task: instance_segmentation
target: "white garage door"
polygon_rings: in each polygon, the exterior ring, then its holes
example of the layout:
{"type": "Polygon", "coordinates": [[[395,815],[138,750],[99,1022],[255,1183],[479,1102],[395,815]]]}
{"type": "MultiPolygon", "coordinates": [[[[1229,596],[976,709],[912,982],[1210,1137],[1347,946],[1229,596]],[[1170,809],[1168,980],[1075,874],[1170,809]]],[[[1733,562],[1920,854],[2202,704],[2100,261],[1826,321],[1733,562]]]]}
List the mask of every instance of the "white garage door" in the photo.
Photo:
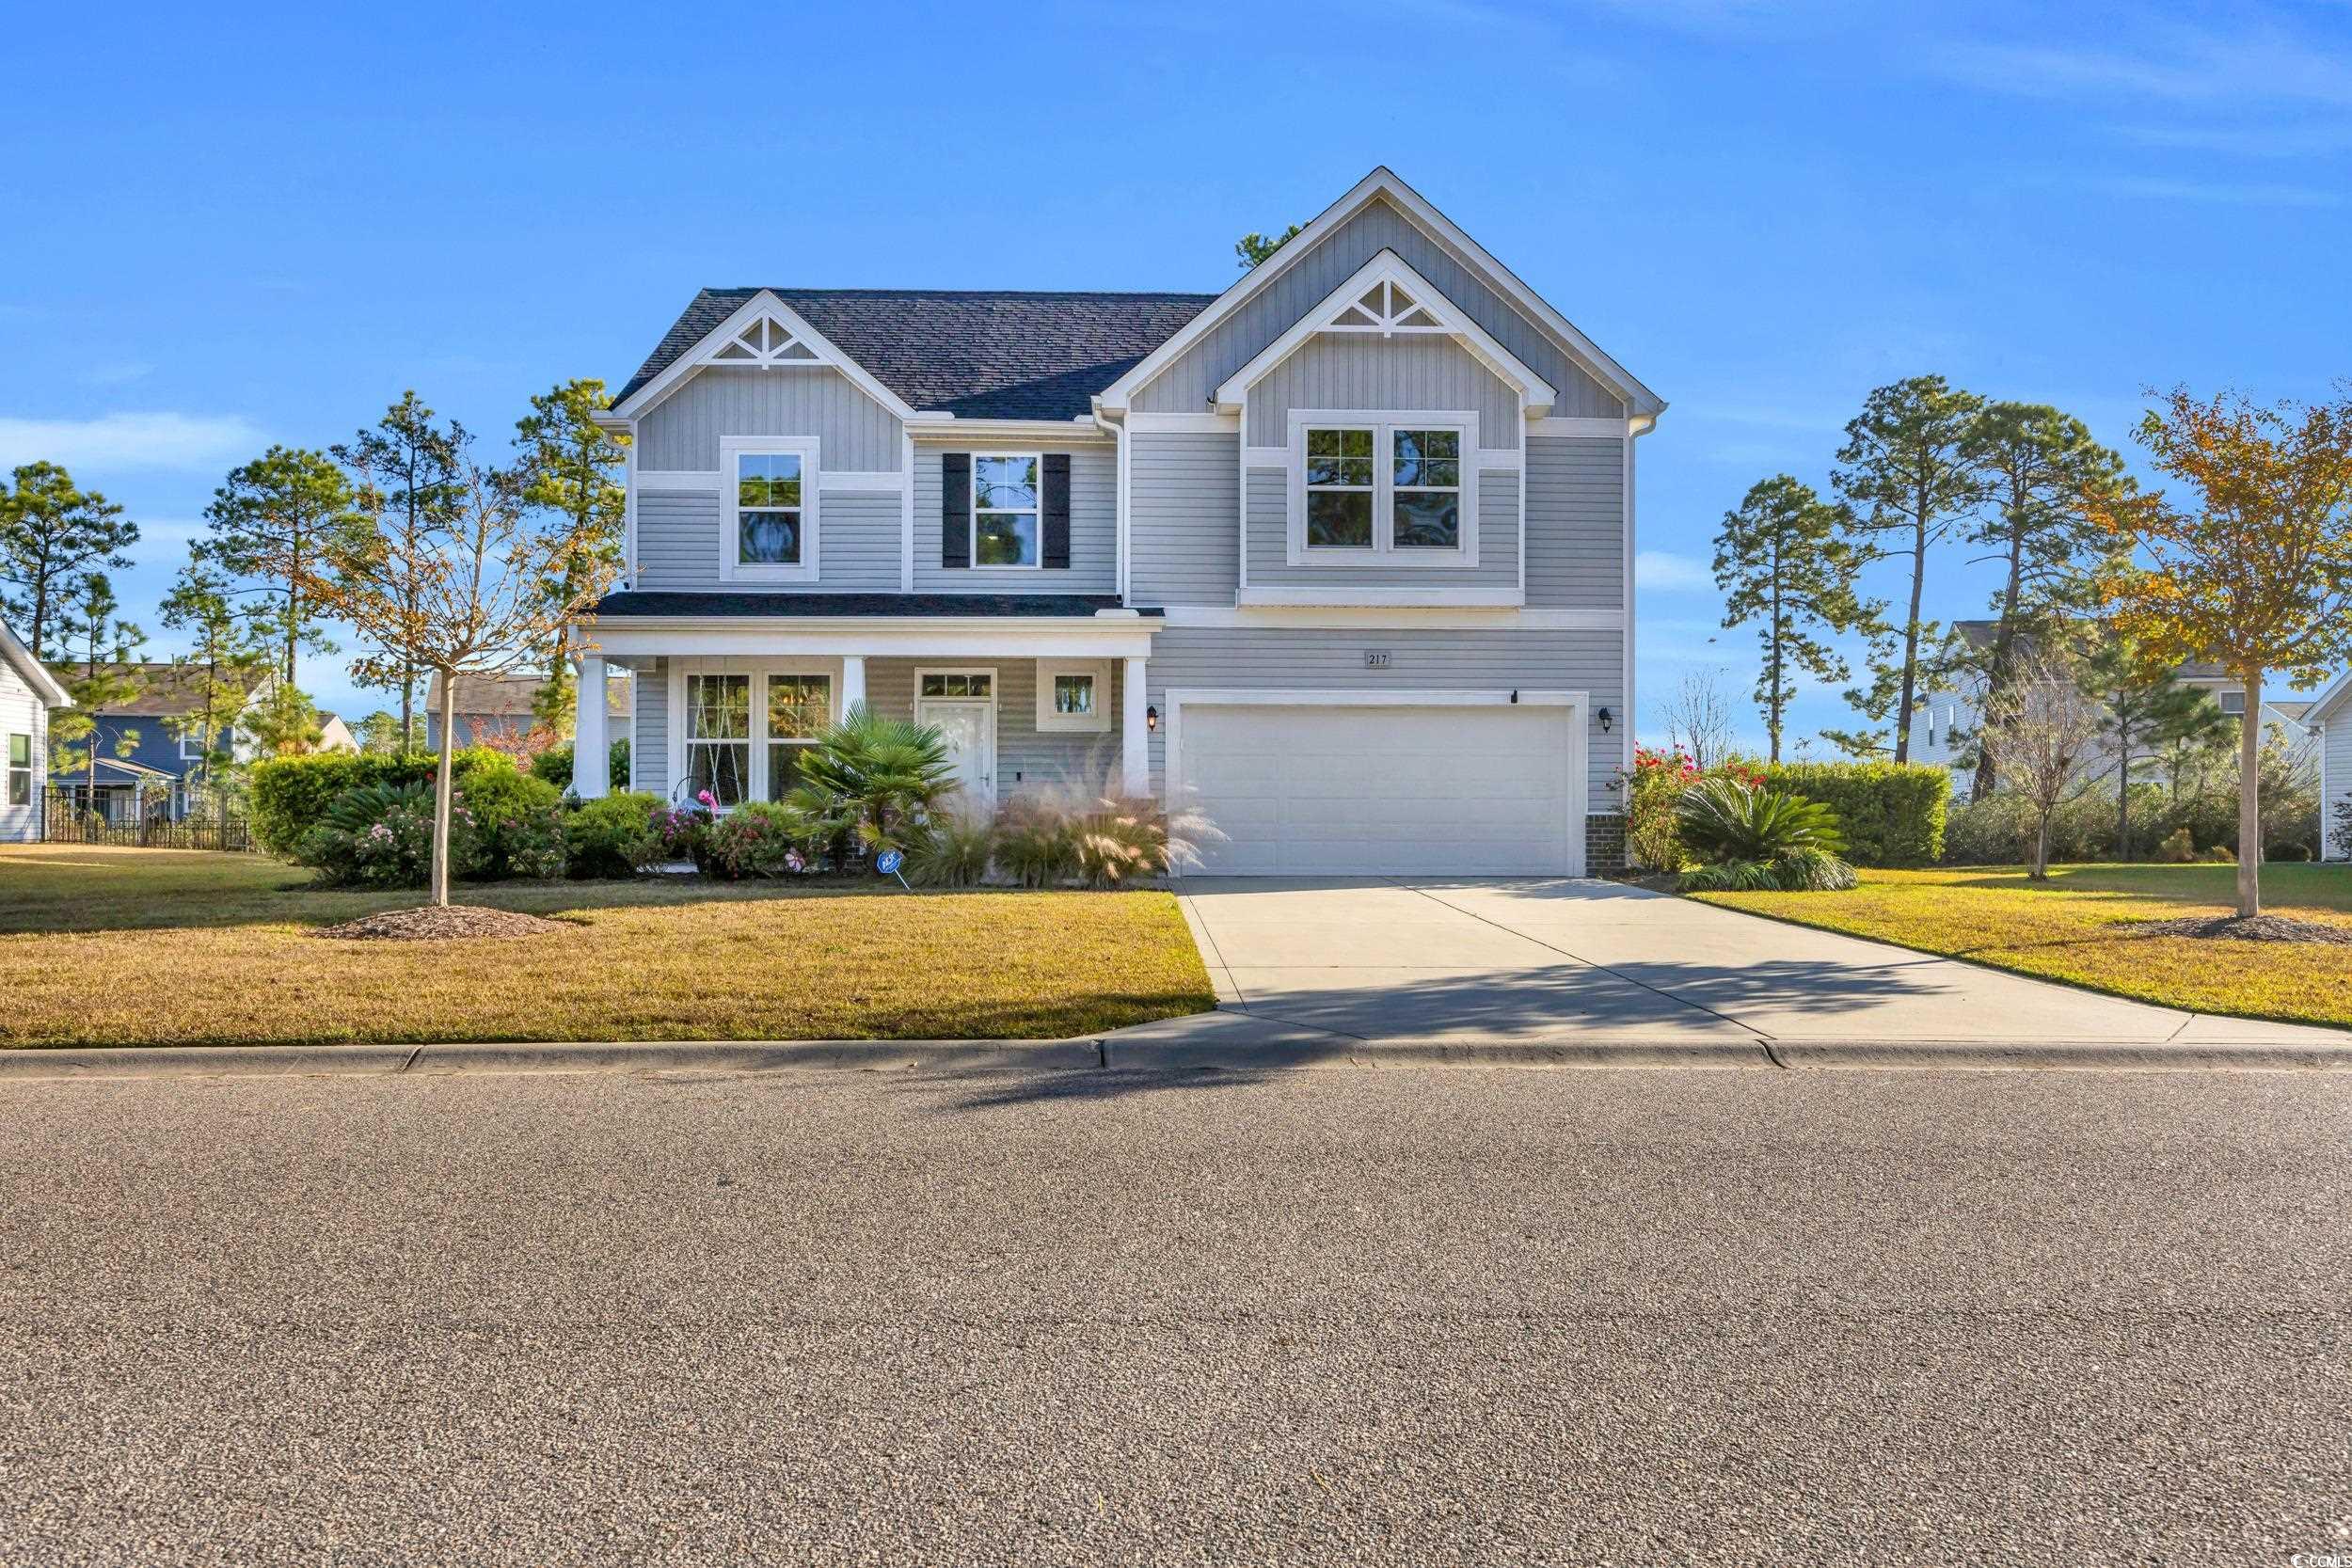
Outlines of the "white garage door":
{"type": "Polygon", "coordinates": [[[1203,812],[1217,833],[1202,835],[1200,873],[1228,875],[1530,875],[1571,871],[1572,708],[1559,705],[1391,706],[1187,705],[1182,712],[1180,783],[1187,803],[1203,812]]]}

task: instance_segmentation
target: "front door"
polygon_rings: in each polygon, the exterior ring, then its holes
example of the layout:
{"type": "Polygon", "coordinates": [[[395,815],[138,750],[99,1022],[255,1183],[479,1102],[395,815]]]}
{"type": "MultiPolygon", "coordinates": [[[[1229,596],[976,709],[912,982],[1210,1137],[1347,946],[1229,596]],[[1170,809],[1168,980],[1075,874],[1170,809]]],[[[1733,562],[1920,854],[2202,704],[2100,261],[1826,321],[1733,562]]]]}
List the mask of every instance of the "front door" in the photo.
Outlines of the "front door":
{"type": "Polygon", "coordinates": [[[937,728],[946,739],[960,791],[962,810],[984,816],[993,811],[995,757],[994,709],[993,700],[954,698],[921,698],[916,705],[917,721],[937,728]]]}

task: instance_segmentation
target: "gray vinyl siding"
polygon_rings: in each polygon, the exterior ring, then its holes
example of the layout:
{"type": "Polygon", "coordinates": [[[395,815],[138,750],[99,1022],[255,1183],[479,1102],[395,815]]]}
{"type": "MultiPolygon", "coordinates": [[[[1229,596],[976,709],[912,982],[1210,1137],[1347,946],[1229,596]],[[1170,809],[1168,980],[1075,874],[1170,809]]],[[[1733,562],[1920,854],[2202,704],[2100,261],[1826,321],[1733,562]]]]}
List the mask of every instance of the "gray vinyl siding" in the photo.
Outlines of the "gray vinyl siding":
{"type": "Polygon", "coordinates": [[[999,802],[1024,792],[1065,790],[1100,794],[1120,767],[1120,742],[1118,726],[1120,661],[1108,660],[1110,690],[1104,694],[1112,727],[1100,734],[1041,733],[1036,726],[1037,662],[1029,659],[992,660],[943,657],[935,659],[871,658],[866,664],[868,704],[883,716],[912,719],[914,715],[915,671],[922,666],[993,670],[995,677],[996,734],[996,795],[999,802]]]}
{"type": "Polygon", "coordinates": [[[1249,388],[1248,405],[1248,441],[1254,447],[1288,446],[1291,409],[1475,412],[1479,417],[1479,445],[1491,450],[1516,450],[1522,427],[1518,392],[1449,337],[1409,336],[1391,338],[1352,334],[1320,334],[1303,344],[1249,388]]]}
{"type": "Polygon", "coordinates": [[[1254,467],[1248,471],[1249,581],[1251,589],[1283,587],[1309,588],[1407,587],[1516,589],[1518,581],[1518,471],[1503,469],[1479,470],[1479,564],[1469,568],[1444,565],[1431,556],[1394,553],[1371,561],[1322,561],[1295,567],[1288,565],[1288,473],[1283,469],[1254,467]]]}
{"type": "Polygon", "coordinates": [[[632,788],[667,796],[673,781],[669,778],[667,751],[668,660],[655,657],[637,668],[634,681],[635,715],[631,731],[630,768],[632,788]]]}
{"type": "Polygon", "coordinates": [[[1527,449],[1528,606],[1545,608],[1615,610],[1624,608],[1624,443],[1618,439],[1532,437],[1527,449]]]}
{"type": "Polygon", "coordinates": [[[1375,200],[1287,267],[1282,274],[1138,391],[1133,406],[1148,411],[1194,412],[1205,410],[1217,386],[1292,325],[1382,249],[1391,249],[1501,343],[1554,386],[1559,395],[1551,414],[1562,417],[1623,417],[1624,404],[1580,367],[1545,333],[1479,278],[1453,254],[1384,200],[1375,200]]]}
{"type": "MultiPolygon", "coordinates": [[[[1618,727],[1606,736],[1588,713],[1589,811],[1598,816],[1621,809],[1612,787],[1622,758],[1626,711],[1622,635],[1615,631],[1366,628],[1168,628],[1156,635],[1147,672],[1147,701],[1165,712],[1170,689],[1463,690],[1563,689],[1586,691],[1592,711],[1612,707],[1618,727]],[[1389,653],[1391,663],[1382,671],[1366,669],[1364,656],[1373,649],[1389,653]]],[[[1165,784],[1165,725],[1149,738],[1155,789],[1165,784]]]]}
{"type": "Polygon", "coordinates": [[[1239,541],[1239,435],[1235,433],[1139,433],[1130,436],[1130,603],[1142,607],[1232,605],[1238,582],[1239,541]]]}
{"type": "Polygon", "coordinates": [[[1106,594],[1117,592],[1117,455],[1115,446],[1104,443],[1042,442],[1025,446],[921,443],[915,448],[914,494],[915,589],[919,592],[1106,594]],[[1067,569],[945,568],[942,564],[942,456],[948,451],[1068,452],[1071,456],[1071,566],[1067,569]]]}
{"type": "Polygon", "coordinates": [[[638,467],[656,471],[719,469],[723,436],[816,436],[822,467],[846,471],[900,471],[902,465],[902,428],[898,418],[832,367],[760,370],[711,367],[695,373],[638,422],[638,467]]]}
{"type": "Polygon", "coordinates": [[[46,707],[14,669],[0,662],[0,842],[33,842],[38,837],[42,789],[45,784],[47,736],[46,707]],[[22,735],[30,738],[31,785],[26,805],[9,806],[7,786],[9,753],[7,736],[22,735]]]}
{"type": "Polygon", "coordinates": [[[903,521],[901,497],[889,492],[820,490],[818,521],[818,578],[813,581],[774,584],[723,581],[719,569],[721,498],[716,492],[639,491],[636,588],[675,590],[756,589],[767,587],[796,592],[898,590],[903,521]]]}
{"type": "Polygon", "coordinates": [[[2352,799],[2352,714],[2339,706],[2326,725],[2320,736],[2324,782],[2328,798],[2322,802],[2322,831],[2327,842],[2326,856],[2339,860],[2352,857],[2352,846],[2338,830],[2337,803],[2352,799]]]}

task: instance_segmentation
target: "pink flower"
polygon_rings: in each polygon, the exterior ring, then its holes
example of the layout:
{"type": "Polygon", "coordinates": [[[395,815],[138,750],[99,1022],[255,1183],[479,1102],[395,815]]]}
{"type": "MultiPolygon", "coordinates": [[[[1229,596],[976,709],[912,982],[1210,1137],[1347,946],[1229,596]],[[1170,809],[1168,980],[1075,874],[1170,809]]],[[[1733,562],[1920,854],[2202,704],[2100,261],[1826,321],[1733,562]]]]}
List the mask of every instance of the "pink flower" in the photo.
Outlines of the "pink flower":
{"type": "Polygon", "coordinates": [[[716,804],[715,798],[707,789],[697,792],[697,800],[706,807],[715,810],[716,804]]]}

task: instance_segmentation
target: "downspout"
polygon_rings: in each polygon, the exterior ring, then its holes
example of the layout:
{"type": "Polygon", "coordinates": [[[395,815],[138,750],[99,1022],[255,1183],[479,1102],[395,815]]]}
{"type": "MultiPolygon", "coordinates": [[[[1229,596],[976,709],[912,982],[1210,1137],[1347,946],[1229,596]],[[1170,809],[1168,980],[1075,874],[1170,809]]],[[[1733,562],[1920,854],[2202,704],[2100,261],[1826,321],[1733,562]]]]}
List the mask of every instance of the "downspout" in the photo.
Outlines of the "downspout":
{"type": "Polygon", "coordinates": [[[1115,586],[1122,607],[1127,608],[1131,594],[1131,455],[1129,435],[1123,417],[1116,420],[1104,414],[1099,398],[1090,406],[1095,426],[1113,436],[1116,443],[1116,562],[1115,586]]]}
{"type": "Polygon", "coordinates": [[[1620,768],[1629,773],[1632,767],[1638,725],[1635,695],[1636,612],[1635,554],[1636,548],[1635,474],[1635,441],[1656,426],[1657,413],[1629,415],[1623,445],[1623,699],[1626,734],[1621,747],[1620,768]]]}

